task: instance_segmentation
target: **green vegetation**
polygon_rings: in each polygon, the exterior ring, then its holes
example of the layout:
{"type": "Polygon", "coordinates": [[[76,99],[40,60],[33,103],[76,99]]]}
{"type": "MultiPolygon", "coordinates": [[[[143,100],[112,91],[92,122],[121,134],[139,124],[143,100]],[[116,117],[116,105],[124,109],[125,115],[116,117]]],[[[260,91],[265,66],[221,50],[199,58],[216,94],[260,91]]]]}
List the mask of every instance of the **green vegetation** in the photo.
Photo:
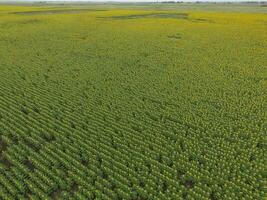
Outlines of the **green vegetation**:
{"type": "Polygon", "coordinates": [[[267,113],[267,15],[262,13],[243,12],[215,12],[205,9],[187,9],[183,7],[167,5],[162,7],[145,5],[132,7],[109,5],[88,6],[77,6],[0,6],[0,186],[0,199],[6,200],[21,199],[64,199],[159,200],[172,199],[219,200],[266,199],[267,157],[266,153],[267,113]]]}

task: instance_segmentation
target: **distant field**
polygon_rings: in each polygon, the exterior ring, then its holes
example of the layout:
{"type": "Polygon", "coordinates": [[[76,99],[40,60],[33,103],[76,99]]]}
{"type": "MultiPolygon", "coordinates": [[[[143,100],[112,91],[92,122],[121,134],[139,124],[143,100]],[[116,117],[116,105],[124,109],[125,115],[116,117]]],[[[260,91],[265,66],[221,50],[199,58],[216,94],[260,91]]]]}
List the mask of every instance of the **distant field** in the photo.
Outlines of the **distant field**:
{"type": "Polygon", "coordinates": [[[184,199],[193,200],[266,200],[267,156],[267,20],[266,7],[253,5],[234,6],[220,5],[161,5],[154,4],[114,5],[62,5],[30,6],[0,5],[0,199],[58,199],[175,200],[184,199]]]}

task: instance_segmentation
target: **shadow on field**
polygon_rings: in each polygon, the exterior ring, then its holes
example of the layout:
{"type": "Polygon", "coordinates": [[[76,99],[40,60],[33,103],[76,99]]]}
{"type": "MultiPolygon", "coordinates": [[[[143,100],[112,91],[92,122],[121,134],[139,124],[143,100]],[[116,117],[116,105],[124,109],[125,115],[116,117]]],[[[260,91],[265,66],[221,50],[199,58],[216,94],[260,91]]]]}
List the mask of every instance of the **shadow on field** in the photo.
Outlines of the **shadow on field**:
{"type": "Polygon", "coordinates": [[[4,156],[4,152],[7,150],[8,144],[2,140],[1,136],[0,138],[0,164],[5,166],[5,168],[10,169],[10,168],[12,165],[10,161],[4,156]]]}
{"type": "Polygon", "coordinates": [[[137,14],[129,15],[115,16],[103,17],[99,17],[97,18],[106,19],[123,20],[135,19],[150,18],[158,18],[175,19],[179,19],[186,20],[197,23],[214,23],[212,20],[200,18],[189,18],[189,14],[187,13],[151,13],[147,14],[137,14]]]}
{"type": "Polygon", "coordinates": [[[175,34],[173,35],[168,35],[167,37],[170,39],[181,39],[182,38],[180,34],[175,34]]]}
{"type": "Polygon", "coordinates": [[[114,19],[123,20],[132,19],[149,18],[165,18],[182,19],[188,19],[188,14],[186,13],[152,13],[148,14],[141,14],[127,15],[119,16],[103,17],[99,17],[102,18],[114,19]]]}
{"type": "Polygon", "coordinates": [[[15,26],[19,26],[17,27],[24,25],[38,24],[42,22],[42,20],[34,19],[28,19],[30,20],[25,20],[15,21],[0,23],[0,28],[10,28],[15,26]]]}
{"type": "Polygon", "coordinates": [[[18,21],[14,22],[14,23],[22,25],[25,24],[25,25],[28,24],[37,24],[42,22],[42,20],[34,19],[30,19],[28,20],[18,21]]]}
{"type": "Polygon", "coordinates": [[[65,10],[46,10],[34,11],[18,12],[12,12],[8,14],[24,15],[39,15],[56,14],[72,14],[84,12],[91,12],[89,11],[93,12],[102,11],[107,11],[107,10],[91,9],[69,9],[65,10]]]}
{"type": "Polygon", "coordinates": [[[213,21],[208,19],[198,18],[194,18],[190,20],[193,22],[195,22],[202,23],[200,22],[212,23],[216,23],[213,21]]]}

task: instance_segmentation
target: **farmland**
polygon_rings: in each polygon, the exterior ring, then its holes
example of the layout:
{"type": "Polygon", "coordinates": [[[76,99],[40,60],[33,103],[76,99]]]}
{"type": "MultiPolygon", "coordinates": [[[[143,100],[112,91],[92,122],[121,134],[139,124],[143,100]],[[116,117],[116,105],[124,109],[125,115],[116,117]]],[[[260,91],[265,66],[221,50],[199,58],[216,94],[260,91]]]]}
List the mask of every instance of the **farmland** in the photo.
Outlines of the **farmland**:
{"type": "Polygon", "coordinates": [[[266,200],[267,156],[267,101],[267,7],[224,7],[164,5],[160,6],[145,4],[140,6],[120,5],[76,5],[58,6],[54,5],[30,6],[0,5],[0,199],[6,200],[21,199],[29,199],[168,200],[177,200],[181,199],[196,200],[266,200]]]}

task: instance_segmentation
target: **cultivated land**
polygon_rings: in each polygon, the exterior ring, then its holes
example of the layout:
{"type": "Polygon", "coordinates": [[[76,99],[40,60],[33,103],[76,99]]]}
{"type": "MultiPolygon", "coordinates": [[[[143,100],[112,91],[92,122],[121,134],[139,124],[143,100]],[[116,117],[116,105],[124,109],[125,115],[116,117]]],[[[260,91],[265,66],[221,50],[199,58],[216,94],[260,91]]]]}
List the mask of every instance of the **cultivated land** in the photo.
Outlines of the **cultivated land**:
{"type": "Polygon", "coordinates": [[[267,22],[266,7],[253,5],[191,5],[183,4],[89,5],[74,5],[12,6],[0,5],[0,199],[89,199],[163,200],[167,199],[226,200],[266,199],[266,178],[267,88],[267,22]]]}

